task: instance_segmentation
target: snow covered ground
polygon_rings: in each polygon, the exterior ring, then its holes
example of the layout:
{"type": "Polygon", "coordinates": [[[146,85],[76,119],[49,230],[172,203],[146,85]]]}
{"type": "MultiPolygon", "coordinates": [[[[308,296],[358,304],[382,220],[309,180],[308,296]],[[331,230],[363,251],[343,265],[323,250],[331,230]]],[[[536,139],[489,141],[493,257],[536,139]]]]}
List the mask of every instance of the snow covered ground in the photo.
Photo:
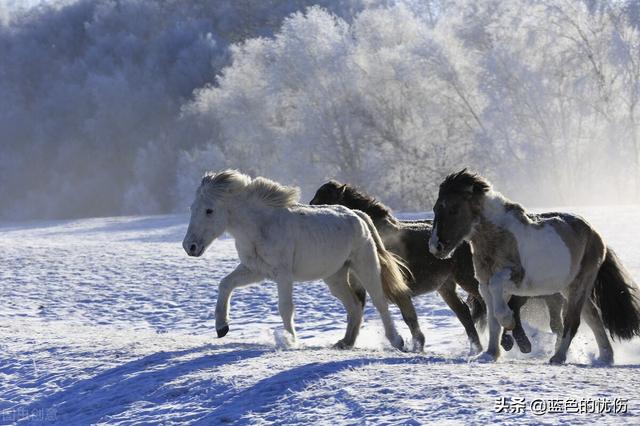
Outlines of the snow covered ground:
{"type": "MultiPolygon", "coordinates": [[[[88,424],[145,424],[189,422],[205,424],[341,424],[583,423],[640,424],[640,340],[616,344],[616,365],[605,369],[591,365],[597,350],[590,331],[582,329],[571,348],[567,366],[548,366],[553,337],[544,325],[544,310],[535,304],[527,307],[527,329],[534,345],[533,354],[506,353],[497,364],[468,363],[468,347],[463,328],[436,294],[415,299],[427,344],[425,354],[402,353],[391,349],[383,336],[378,316],[369,303],[356,349],[342,352],[330,348],[344,333],[345,313],[322,282],[298,284],[294,294],[300,343],[295,349],[284,346],[274,284],[266,283],[236,291],[231,306],[231,330],[224,339],[216,339],[213,315],[218,281],[238,263],[232,239],[217,240],[201,259],[187,258],[180,245],[188,220],[185,215],[96,219],[0,225],[0,424],[27,423],[88,424]],[[592,404],[627,400],[627,413],[575,414],[574,404],[586,404],[582,410],[591,410],[592,404]],[[535,400],[560,400],[561,413],[534,414],[530,404],[535,400]],[[502,412],[496,412],[502,397],[511,406],[502,412]]],[[[580,209],[615,248],[636,279],[640,279],[640,207],[609,207],[580,209]]],[[[409,333],[394,306],[393,313],[407,342],[409,333]]]]}

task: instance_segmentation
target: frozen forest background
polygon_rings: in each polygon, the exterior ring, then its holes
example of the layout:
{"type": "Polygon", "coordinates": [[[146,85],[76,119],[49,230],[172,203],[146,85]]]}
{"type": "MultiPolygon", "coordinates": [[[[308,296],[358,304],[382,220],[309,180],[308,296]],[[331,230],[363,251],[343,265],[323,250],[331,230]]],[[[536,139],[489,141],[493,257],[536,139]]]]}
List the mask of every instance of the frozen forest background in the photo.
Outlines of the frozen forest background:
{"type": "Polygon", "coordinates": [[[640,202],[640,3],[635,0],[429,0],[313,0],[207,0],[195,1],[107,0],[18,1],[0,1],[0,220],[57,218],[185,211],[202,171],[230,167],[300,186],[306,202],[318,186],[330,177],[357,184],[397,209],[429,210],[442,176],[466,166],[487,175],[504,193],[525,204],[538,206],[640,202]]]}

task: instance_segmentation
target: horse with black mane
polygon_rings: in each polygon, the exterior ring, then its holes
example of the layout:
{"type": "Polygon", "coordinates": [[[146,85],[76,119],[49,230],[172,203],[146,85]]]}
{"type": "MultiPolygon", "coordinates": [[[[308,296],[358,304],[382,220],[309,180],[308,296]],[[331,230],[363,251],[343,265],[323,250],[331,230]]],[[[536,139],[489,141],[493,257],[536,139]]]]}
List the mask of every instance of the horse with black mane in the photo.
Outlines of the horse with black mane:
{"type": "Polygon", "coordinates": [[[640,334],[640,304],[638,288],[615,254],[598,233],[586,220],[574,214],[553,212],[538,215],[527,212],[523,207],[510,201],[494,189],[486,179],[465,170],[447,176],[440,186],[438,198],[434,206],[434,227],[429,243],[429,249],[437,258],[445,259],[456,256],[459,247],[471,246],[475,273],[480,282],[479,289],[487,306],[490,337],[487,351],[480,356],[479,360],[495,360],[499,355],[498,341],[501,327],[513,329],[515,317],[506,303],[512,295],[532,296],[547,295],[560,292],[567,298],[567,306],[564,310],[563,331],[556,342],[555,353],[549,361],[554,364],[563,363],[572,340],[576,333],[582,317],[592,330],[599,348],[599,361],[605,365],[614,362],[613,351],[606,330],[614,337],[629,339],[640,334]]]}

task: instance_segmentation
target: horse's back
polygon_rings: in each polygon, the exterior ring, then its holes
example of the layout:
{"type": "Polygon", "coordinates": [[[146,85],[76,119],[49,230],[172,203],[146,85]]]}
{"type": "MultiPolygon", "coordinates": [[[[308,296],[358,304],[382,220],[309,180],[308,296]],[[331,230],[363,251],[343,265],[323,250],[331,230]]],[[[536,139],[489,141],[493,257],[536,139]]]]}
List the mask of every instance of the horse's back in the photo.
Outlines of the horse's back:
{"type": "Polygon", "coordinates": [[[362,243],[368,234],[366,226],[354,212],[342,206],[313,206],[299,205],[288,209],[289,221],[288,225],[294,245],[293,256],[293,268],[296,279],[307,280],[324,278],[335,273],[346,263],[357,244],[362,243]]]}
{"type": "Polygon", "coordinates": [[[338,205],[318,206],[298,205],[289,209],[290,214],[296,224],[303,231],[308,233],[324,235],[333,237],[334,233],[351,234],[362,230],[362,220],[351,210],[345,207],[338,205]]]}

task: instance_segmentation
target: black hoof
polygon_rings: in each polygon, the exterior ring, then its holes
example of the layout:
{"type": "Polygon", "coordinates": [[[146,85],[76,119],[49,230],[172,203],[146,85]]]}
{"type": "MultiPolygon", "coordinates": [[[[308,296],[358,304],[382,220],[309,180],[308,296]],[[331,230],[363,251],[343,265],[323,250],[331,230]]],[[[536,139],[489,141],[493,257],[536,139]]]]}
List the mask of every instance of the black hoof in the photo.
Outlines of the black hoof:
{"type": "Polygon", "coordinates": [[[525,336],[516,336],[516,342],[519,348],[522,353],[527,354],[531,352],[532,348],[531,343],[527,337],[525,336]]]}
{"type": "Polygon", "coordinates": [[[555,355],[550,359],[549,363],[552,365],[560,365],[564,364],[565,360],[566,359],[555,355]]]}
{"type": "Polygon", "coordinates": [[[512,336],[507,334],[503,334],[501,340],[501,344],[502,348],[506,351],[510,351],[513,347],[514,343],[512,336]]]}
{"type": "Polygon", "coordinates": [[[609,366],[613,364],[614,360],[613,361],[613,356],[606,356],[602,357],[602,356],[592,363],[596,366],[609,366]]]}
{"type": "Polygon", "coordinates": [[[217,333],[218,337],[219,338],[225,337],[229,330],[229,326],[227,325],[226,325],[220,329],[217,329],[217,333]]]}
{"type": "Polygon", "coordinates": [[[343,350],[351,349],[353,346],[353,344],[349,344],[347,343],[343,340],[340,340],[334,344],[333,347],[334,349],[343,350]]]}
{"type": "Polygon", "coordinates": [[[405,346],[404,340],[401,336],[399,334],[397,340],[393,346],[397,349],[403,352],[407,352],[407,348],[405,346]]]}

